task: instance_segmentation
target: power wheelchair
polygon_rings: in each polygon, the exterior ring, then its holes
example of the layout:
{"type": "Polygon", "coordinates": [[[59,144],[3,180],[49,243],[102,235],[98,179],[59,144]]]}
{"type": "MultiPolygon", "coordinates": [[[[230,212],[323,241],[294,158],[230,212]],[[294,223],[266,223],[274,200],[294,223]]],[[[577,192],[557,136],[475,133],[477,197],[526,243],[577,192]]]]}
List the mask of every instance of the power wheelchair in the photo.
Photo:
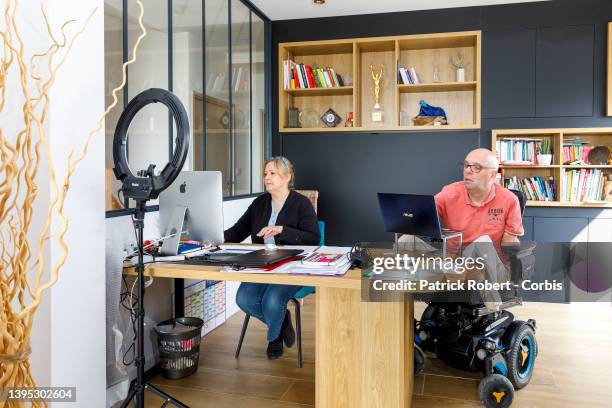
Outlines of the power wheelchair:
{"type": "MultiPolygon", "coordinates": [[[[508,408],[514,399],[514,390],[523,388],[530,382],[538,352],[538,343],[535,335],[536,323],[532,318],[526,321],[517,320],[507,309],[522,303],[516,288],[499,292],[501,303],[498,310],[493,311],[485,305],[482,297],[479,292],[473,291],[463,294],[459,302],[449,301],[449,294],[442,293],[416,295],[415,300],[423,300],[428,304],[419,321],[415,320],[414,335],[414,367],[415,375],[420,374],[425,364],[425,353],[440,359],[448,365],[466,371],[482,371],[485,375],[478,387],[479,398],[487,408],[508,408]]],[[[535,242],[521,242],[519,245],[501,247],[509,260],[509,269],[511,282],[518,283],[533,274],[535,263],[535,242]]],[[[520,191],[511,190],[516,194],[524,211],[525,197],[520,191]]]]}

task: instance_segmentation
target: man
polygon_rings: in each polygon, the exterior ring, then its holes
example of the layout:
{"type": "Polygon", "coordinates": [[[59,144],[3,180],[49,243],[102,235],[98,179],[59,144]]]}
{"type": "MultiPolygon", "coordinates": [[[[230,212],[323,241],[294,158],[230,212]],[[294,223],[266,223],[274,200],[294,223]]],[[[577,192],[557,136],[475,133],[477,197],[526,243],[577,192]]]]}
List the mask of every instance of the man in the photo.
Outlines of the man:
{"type": "Polygon", "coordinates": [[[498,171],[499,163],[492,151],[480,147],[470,152],[465,159],[463,165],[463,181],[456,182],[446,186],[435,197],[437,209],[439,215],[445,228],[463,232],[463,243],[470,243],[487,236],[497,246],[502,243],[509,243],[518,242],[518,237],[523,235],[522,216],[519,202],[514,193],[494,183],[498,171]]]}
{"type": "MultiPolygon", "coordinates": [[[[518,237],[524,234],[520,204],[515,194],[494,182],[500,165],[492,151],[480,147],[470,152],[465,159],[463,165],[463,180],[446,186],[435,197],[438,214],[445,228],[462,232],[463,242],[467,245],[463,251],[463,257],[480,258],[484,259],[486,279],[491,283],[509,281],[510,275],[508,270],[500,258],[501,254],[498,250],[501,244],[518,243],[518,237]]],[[[496,291],[481,291],[485,306],[490,310],[498,310],[501,303],[499,295],[496,291]]]]}

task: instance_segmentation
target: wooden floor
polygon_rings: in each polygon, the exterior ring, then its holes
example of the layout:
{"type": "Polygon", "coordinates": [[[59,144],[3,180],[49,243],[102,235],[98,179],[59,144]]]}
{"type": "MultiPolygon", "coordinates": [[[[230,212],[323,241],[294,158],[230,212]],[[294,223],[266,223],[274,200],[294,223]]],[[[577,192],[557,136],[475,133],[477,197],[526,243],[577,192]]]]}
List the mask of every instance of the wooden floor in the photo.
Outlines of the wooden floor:
{"type": "MultiPolygon", "coordinates": [[[[236,361],[234,354],[244,315],[240,313],[229,319],[225,324],[202,340],[199,370],[190,377],[178,380],[167,380],[159,376],[152,382],[191,407],[240,408],[271,408],[315,406],[314,365],[314,295],[306,299],[302,310],[303,326],[303,368],[297,368],[297,353],[295,347],[286,351],[281,360],[269,361],[266,357],[265,326],[255,319],[251,319],[240,358],[236,361]]],[[[517,392],[513,408],[537,408],[612,407],[612,308],[610,304],[528,304],[511,310],[519,319],[535,318],[540,351],[531,383],[525,388],[517,392]]],[[[424,373],[415,379],[413,406],[418,408],[443,407],[455,408],[478,407],[477,386],[481,376],[447,368],[437,360],[428,360],[424,373]]],[[[146,407],[160,407],[161,399],[148,395],[146,407]]],[[[418,316],[422,312],[423,304],[417,303],[414,310],[418,316]]]]}

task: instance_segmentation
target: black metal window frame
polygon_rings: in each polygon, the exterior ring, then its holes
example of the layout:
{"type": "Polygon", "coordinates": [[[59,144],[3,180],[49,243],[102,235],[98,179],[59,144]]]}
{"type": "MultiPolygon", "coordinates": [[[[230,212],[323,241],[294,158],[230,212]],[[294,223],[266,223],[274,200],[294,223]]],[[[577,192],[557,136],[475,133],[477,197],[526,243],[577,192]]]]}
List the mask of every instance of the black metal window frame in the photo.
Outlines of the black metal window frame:
{"type": "MultiPolygon", "coordinates": [[[[229,104],[232,105],[232,93],[231,89],[232,77],[231,59],[232,53],[232,35],[231,6],[234,1],[240,2],[249,9],[249,63],[251,68],[253,62],[252,47],[252,31],[253,27],[252,14],[256,15],[264,22],[264,104],[265,108],[264,145],[262,149],[266,158],[270,155],[271,147],[272,121],[270,108],[271,104],[271,30],[272,24],[270,19],[257,8],[254,4],[247,0],[226,0],[228,7],[228,51],[229,59],[228,64],[229,92],[229,104]]],[[[252,114],[252,69],[249,70],[250,80],[249,79],[250,127],[250,178],[249,187],[250,194],[236,195],[231,195],[223,198],[224,201],[229,201],[256,196],[262,192],[253,192],[253,141],[252,114]]],[[[173,32],[173,0],[167,0],[168,44],[168,90],[173,92],[173,42],[172,38],[173,32]]],[[[122,64],[128,60],[128,12],[129,0],[122,0],[122,64]]],[[[206,92],[205,37],[205,6],[206,0],[202,0],[202,48],[203,60],[202,79],[204,94],[206,92]]],[[[134,209],[129,207],[128,199],[124,199],[124,209],[106,211],[106,218],[111,218],[134,214],[134,209]]],[[[168,112],[168,157],[171,158],[173,153],[173,130],[172,115],[168,112]]],[[[129,66],[126,72],[126,82],[123,92],[123,106],[127,106],[129,99],[128,89],[129,83],[129,66]]],[[[233,132],[232,109],[229,109],[229,133],[233,132]]],[[[159,211],[159,205],[147,206],[147,212],[159,211]]],[[[203,134],[204,140],[202,144],[204,150],[206,143],[206,128],[203,124],[203,134]]],[[[233,165],[231,152],[233,147],[230,137],[230,170],[233,165]]],[[[233,182],[234,174],[228,174],[229,182],[233,182]]],[[[204,103],[204,116],[206,107],[204,103]]],[[[203,156],[205,161],[205,150],[203,156]]]]}

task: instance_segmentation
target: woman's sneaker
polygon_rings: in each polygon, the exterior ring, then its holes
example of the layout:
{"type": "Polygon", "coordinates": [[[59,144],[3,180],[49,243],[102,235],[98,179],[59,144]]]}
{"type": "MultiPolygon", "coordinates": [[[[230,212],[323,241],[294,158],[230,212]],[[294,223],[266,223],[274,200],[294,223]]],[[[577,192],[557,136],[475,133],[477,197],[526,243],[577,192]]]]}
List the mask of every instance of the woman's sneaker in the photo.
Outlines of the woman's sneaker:
{"type": "Polygon", "coordinates": [[[281,336],[284,342],[287,347],[292,347],[295,343],[296,334],[292,324],[291,318],[289,310],[286,310],[285,317],[281,329],[281,336]]]}
{"type": "Polygon", "coordinates": [[[283,354],[283,337],[281,333],[276,339],[271,342],[268,343],[267,351],[267,355],[268,359],[276,359],[282,356],[283,354]]]}

